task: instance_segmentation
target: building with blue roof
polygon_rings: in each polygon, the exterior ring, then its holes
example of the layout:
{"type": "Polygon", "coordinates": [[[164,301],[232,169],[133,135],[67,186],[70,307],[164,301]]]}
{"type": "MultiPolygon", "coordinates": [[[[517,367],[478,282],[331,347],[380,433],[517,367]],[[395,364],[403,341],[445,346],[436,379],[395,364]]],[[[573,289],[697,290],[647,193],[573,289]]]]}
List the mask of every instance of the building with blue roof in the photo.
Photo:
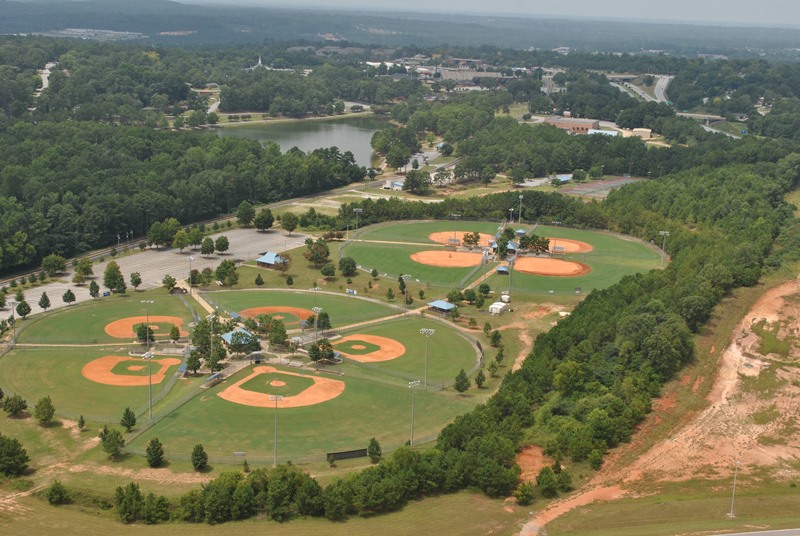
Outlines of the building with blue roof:
{"type": "Polygon", "coordinates": [[[277,264],[282,264],[286,262],[286,259],[282,257],[277,253],[267,252],[255,260],[259,267],[271,268],[275,268],[277,264]]]}

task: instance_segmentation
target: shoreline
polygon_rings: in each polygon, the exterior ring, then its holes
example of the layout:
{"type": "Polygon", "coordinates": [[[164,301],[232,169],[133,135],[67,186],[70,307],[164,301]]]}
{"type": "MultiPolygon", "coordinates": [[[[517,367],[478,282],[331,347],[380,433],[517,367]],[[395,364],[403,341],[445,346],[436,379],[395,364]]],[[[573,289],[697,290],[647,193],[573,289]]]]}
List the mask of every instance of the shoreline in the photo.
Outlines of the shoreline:
{"type": "MultiPolygon", "coordinates": [[[[335,120],[356,117],[360,117],[375,116],[376,114],[370,111],[358,112],[346,113],[341,115],[327,116],[320,116],[306,117],[301,119],[295,118],[281,118],[259,119],[244,121],[218,123],[214,125],[209,125],[209,128],[234,128],[240,126],[259,124],[282,124],[298,122],[323,121],[335,120]]],[[[252,112],[242,112],[240,115],[253,114],[252,112]]]]}

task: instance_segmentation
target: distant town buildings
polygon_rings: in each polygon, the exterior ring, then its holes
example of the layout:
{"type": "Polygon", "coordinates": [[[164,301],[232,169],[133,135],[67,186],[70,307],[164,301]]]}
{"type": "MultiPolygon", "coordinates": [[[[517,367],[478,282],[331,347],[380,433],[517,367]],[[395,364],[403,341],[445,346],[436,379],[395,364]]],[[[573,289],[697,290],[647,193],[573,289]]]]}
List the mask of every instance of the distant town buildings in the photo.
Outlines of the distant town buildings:
{"type": "Polygon", "coordinates": [[[554,116],[545,118],[545,123],[574,134],[588,134],[590,130],[599,130],[600,126],[598,120],[554,116]]]}

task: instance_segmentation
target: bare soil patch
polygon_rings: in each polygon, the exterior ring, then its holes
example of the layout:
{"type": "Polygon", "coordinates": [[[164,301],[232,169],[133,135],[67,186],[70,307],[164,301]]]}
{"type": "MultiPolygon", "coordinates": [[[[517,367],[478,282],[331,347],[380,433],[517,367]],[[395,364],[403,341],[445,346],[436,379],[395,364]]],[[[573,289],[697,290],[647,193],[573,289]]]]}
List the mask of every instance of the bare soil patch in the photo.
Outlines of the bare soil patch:
{"type": "MultiPolygon", "coordinates": [[[[344,337],[338,340],[333,344],[334,348],[344,343],[351,341],[360,341],[378,346],[381,349],[365,354],[349,354],[345,351],[337,350],[342,354],[353,360],[367,363],[387,361],[395,359],[405,355],[406,349],[404,345],[398,341],[388,338],[379,336],[362,334],[352,334],[344,337]]],[[[350,348],[357,349],[358,346],[366,347],[362,345],[355,345],[350,348]]]]}
{"type": "Polygon", "coordinates": [[[564,248],[563,251],[567,253],[584,253],[593,251],[593,246],[585,242],[574,240],[550,237],[550,251],[553,251],[553,246],[556,246],[560,248],[564,248]]]}
{"type": "Polygon", "coordinates": [[[483,257],[482,253],[454,251],[428,250],[415,253],[409,256],[412,260],[418,263],[430,266],[453,268],[473,267],[479,264],[483,257]]]}
{"type": "Polygon", "coordinates": [[[535,275],[550,276],[572,277],[585,275],[591,272],[591,268],[587,264],[571,261],[567,261],[559,259],[532,257],[520,257],[514,263],[514,270],[521,272],[535,275]]]}
{"type": "Polygon", "coordinates": [[[85,378],[97,383],[114,386],[147,386],[151,380],[153,384],[158,384],[163,381],[170,367],[180,365],[181,359],[171,358],[153,359],[153,364],[159,365],[154,370],[152,376],[126,375],[115,374],[111,371],[119,362],[134,361],[147,363],[147,360],[125,356],[104,356],[88,363],[82,368],[81,373],[85,378]]]}
{"type": "Polygon", "coordinates": [[[517,456],[516,462],[521,468],[520,480],[525,481],[535,482],[540,471],[547,466],[552,466],[553,460],[544,455],[542,448],[533,445],[525,447],[517,456]]]}
{"type": "Polygon", "coordinates": [[[341,395],[345,389],[345,382],[328,378],[314,377],[286,371],[282,371],[270,366],[256,366],[252,373],[217,394],[220,398],[238,404],[257,407],[275,407],[276,402],[269,399],[269,394],[256,392],[242,389],[241,385],[262,374],[272,373],[313,379],[314,384],[297,395],[283,397],[277,404],[277,408],[294,408],[314,405],[329,401],[341,395]]]}
{"type": "MultiPolygon", "coordinates": [[[[432,233],[427,237],[432,241],[443,244],[448,244],[448,241],[453,239],[455,234],[455,238],[463,242],[464,235],[468,233],[472,234],[472,231],[456,231],[455,233],[451,232],[438,232],[432,233]]],[[[488,247],[490,241],[495,239],[495,237],[489,234],[483,233],[478,233],[481,235],[477,246],[488,247]]]]}
{"type": "Polygon", "coordinates": [[[159,333],[159,327],[156,323],[168,323],[179,327],[181,337],[188,337],[189,333],[181,329],[183,326],[183,318],[172,316],[164,316],[151,315],[143,316],[129,317],[114,321],[106,325],[104,329],[109,336],[122,339],[129,339],[135,337],[134,327],[139,324],[143,324],[149,321],[154,337],[168,337],[170,332],[163,332],[159,333]]]}
{"type": "MultiPolygon", "coordinates": [[[[306,320],[314,315],[313,311],[307,309],[287,306],[264,306],[260,307],[250,308],[239,312],[240,316],[247,318],[255,318],[261,315],[270,315],[274,318],[283,320],[285,318],[281,313],[293,315],[301,320],[306,320]]],[[[286,325],[298,324],[300,321],[287,321],[286,325]]]]}

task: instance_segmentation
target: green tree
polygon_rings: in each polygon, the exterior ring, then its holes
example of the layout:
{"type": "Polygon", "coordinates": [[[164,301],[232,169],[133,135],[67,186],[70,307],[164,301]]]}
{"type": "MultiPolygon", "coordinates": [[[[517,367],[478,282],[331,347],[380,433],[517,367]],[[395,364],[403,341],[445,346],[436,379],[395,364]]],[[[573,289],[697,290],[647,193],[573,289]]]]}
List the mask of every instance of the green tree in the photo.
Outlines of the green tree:
{"type": "Polygon", "coordinates": [[[386,297],[388,301],[393,301],[395,296],[394,292],[392,288],[388,288],[386,292],[386,297]]]}
{"type": "Polygon", "coordinates": [[[31,313],[31,308],[29,304],[23,299],[17,303],[16,310],[17,315],[24,319],[27,315],[31,313]]]}
{"type": "Polygon", "coordinates": [[[273,226],[274,222],[274,216],[269,208],[264,208],[256,215],[253,221],[254,226],[259,230],[262,231],[269,229],[273,226]]]}
{"type": "Polygon", "coordinates": [[[144,498],[139,488],[138,484],[131,482],[125,488],[117,487],[115,491],[115,504],[120,521],[126,524],[133,523],[141,519],[144,508],[144,498]]]}
{"type": "Polygon", "coordinates": [[[99,295],[100,290],[99,286],[95,281],[91,281],[89,287],[89,292],[91,297],[96,299],[99,295]]]}
{"type": "Polygon", "coordinates": [[[377,439],[374,437],[370,439],[367,449],[367,453],[372,463],[378,463],[381,459],[383,454],[381,446],[377,439]]]}
{"type": "Polygon", "coordinates": [[[527,506],[533,503],[535,499],[535,486],[530,482],[526,481],[521,483],[515,493],[515,496],[517,500],[517,504],[523,506],[527,506]]]}
{"type": "Polygon", "coordinates": [[[350,277],[356,275],[357,271],[357,264],[355,260],[351,257],[344,257],[339,260],[338,267],[343,276],[350,277]]]}
{"type": "Polygon", "coordinates": [[[283,214],[281,218],[281,226],[291,237],[291,233],[297,228],[299,221],[298,217],[294,213],[288,212],[283,214]]]}
{"type": "Polygon", "coordinates": [[[71,289],[67,289],[67,291],[63,294],[62,298],[63,302],[67,304],[68,305],[75,302],[76,301],[76,297],[72,290],[71,289]]]}
{"type": "Polygon", "coordinates": [[[185,230],[181,229],[176,232],[176,233],[172,241],[172,248],[179,249],[182,253],[182,250],[190,245],[190,239],[188,234],[185,230]]]}
{"type": "Polygon", "coordinates": [[[375,268],[373,268],[370,273],[372,278],[375,280],[379,279],[378,278],[378,270],[375,268]]]}
{"type": "Polygon", "coordinates": [[[0,474],[9,477],[16,477],[24,474],[27,470],[30,459],[26,450],[19,441],[15,438],[4,436],[0,432],[0,474]]]}
{"type": "Polygon", "coordinates": [[[495,362],[499,365],[501,364],[504,358],[504,346],[501,344],[498,348],[497,354],[496,354],[495,358],[495,362]]]}
{"type": "Polygon", "coordinates": [[[272,319],[269,324],[268,333],[268,339],[271,345],[282,345],[287,341],[288,337],[284,322],[279,319],[272,319]]]}
{"type": "Polygon", "coordinates": [[[547,467],[542,468],[537,476],[536,481],[539,492],[544,498],[555,498],[558,494],[558,488],[556,478],[551,468],[546,466],[547,467]]]}
{"type": "Polygon", "coordinates": [[[93,263],[91,259],[87,258],[80,258],[75,265],[75,273],[81,275],[84,279],[89,277],[89,276],[93,275],[93,263]]]}
{"type": "Polygon", "coordinates": [[[255,210],[252,204],[247,201],[242,201],[239,205],[236,210],[236,216],[238,224],[243,227],[247,227],[252,224],[256,216],[255,210]]]}
{"type": "Polygon", "coordinates": [[[80,415],[78,421],[78,427],[81,431],[85,428],[86,422],[83,416],[84,415],[80,415]]]}
{"type": "Polygon", "coordinates": [[[491,333],[490,340],[490,344],[494,347],[500,347],[502,343],[502,337],[501,333],[497,330],[495,330],[491,333]]]}
{"type": "Polygon", "coordinates": [[[259,287],[263,286],[264,285],[264,281],[260,273],[256,275],[255,284],[259,287]]]}
{"type": "Polygon", "coordinates": [[[59,273],[65,272],[67,268],[66,259],[60,255],[54,254],[50,254],[43,258],[41,265],[42,270],[46,272],[49,277],[53,277],[59,273]]]}
{"type": "Polygon", "coordinates": [[[186,362],[188,370],[190,370],[196,375],[201,365],[201,353],[197,350],[191,350],[186,362]]]}
{"type": "Polygon", "coordinates": [[[133,430],[136,425],[137,420],[135,415],[133,411],[128,407],[126,407],[123,413],[120,423],[125,429],[129,434],[133,430]]]}
{"type": "Polygon", "coordinates": [[[332,328],[332,326],[329,315],[328,311],[321,311],[317,316],[317,328],[321,330],[328,330],[332,328]]]}
{"type": "Polygon", "coordinates": [[[177,283],[177,282],[176,278],[170,275],[165,275],[162,280],[162,283],[165,289],[166,288],[170,293],[174,289],[177,283]]]}
{"type": "Polygon", "coordinates": [[[210,256],[215,251],[215,247],[214,240],[210,237],[205,237],[202,242],[201,247],[201,255],[206,256],[210,256]]]}
{"type": "Polygon", "coordinates": [[[327,262],[329,263],[324,264],[321,269],[321,273],[325,278],[329,279],[335,277],[335,265],[331,262],[327,262]]]}
{"type": "Polygon", "coordinates": [[[180,338],[180,330],[177,325],[173,324],[170,329],[170,338],[173,342],[177,342],[180,338]]]}
{"type": "Polygon", "coordinates": [[[51,423],[55,413],[55,408],[50,397],[46,396],[37,401],[34,407],[34,417],[38,420],[41,425],[48,425],[51,423]]]}
{"type": "Polygon", "coordinates": [[[116,429],[111,429],[106,432],[101,439],[101,445],[104,451],[108,454],[110,459],[115,461],[118,460],[124,447],[125,442],[121,432],[116,429]]]}
{"type": "Polygon", "coordinates": [[[498,365],[496,361],[491,361],[488,367],[488,371],[489,373],[492,377],[496,377],[498,370],[498,365]]]}
{"type": "Polygon", "coordinates": [[[482,369],[480,369],[476,375],[475,378],[475,383],[478,388],[482,388],[484,383],[485,383],[486,378],[484,373],[482,369]]]}
{"type": "Polygon", "coordinates": [[[43,292],[38,303],[39,307],[46,311],[51,305],[50,299],[49,298],[46,292],[43,292]]]}
{"type": "Polygon", "coordinates": [[[119,266],[115,261],[111,261],[105,268],[103,280],[103,285],[110,290],[114,291],[120,287],[121,283],[124,287],[124,279],[119,266]]]}
{"type": "Polygon", "coordinates": [[[50,505],[57,505],[66,504],[70,502],[69,494],[65,486],[58,480],[54,480],[44,493],[50,505]]]}
{"type": "Polygon", "coordinates": [[[4,398],[2,407],[4,412],[8,414],[11,417],[17,417],[28,408],[27,403],[18,393],[4,398]]]}
{"type": "Polygon", "coordinates": [[[316,241],[311,238],[305,240],[306,250],[303,254],[304,258],[315,266],[320,266],[324,264],[328,261],[330,255],[330,251],[326,240],[322,238],[317,239],[316,241]]]}
{"type": "Polygon", "coordinates": [[[136,291],[141,284],[142,284],[142,280],[141,276],[139,272],[132,272],[130,275],[130,283],[132,287],[133,287],[136,291]]]}
{"type": "Polygon", "coordinates": [[[470,387],[471,383],[464,370],[465,369],[461,369],[459,373],[456,377],[454,386],[457,392],[462,393],[466,392],[470,387]]]}
{"type": "Polygon", "coordinates": [[[149,466],[154,468],[159,466],[162,464],[164,457],[164,451],[163,446],[159,440],[154,437],[149,443],[146,449],[146,459],[149,466]]]}
{"type": "Polygon", "coordinates": [[[154,334],[153,330],[151,326],[145,323],[140,323],[135,325],[134,329],[137,340],[142,343],[147,343],[154,340],[154,334]]]}
{"type": "Polygon", "coordinates": [[[203,444],[196,444],[193,448],[191,455],[191,461],[193,466],[196,471],[201,471],[207,466],[208,462],[208,456],[204,449],[203,444]]]}
{"type": "Polygon", "coordinates": [[[189,240],[189,244],[192,248],[196,250],[202,243],[203,239],[203,233],[200,228],[195,226],[190,229],[188,233],[189,240]]]}
{"type": "Polygon", "coordinates": [[[229,248],[229,241],[226,236],[222,235],[217,238],[214,244],[215,250],[219,252],[220,254],[224,254],[229,248]]]}

